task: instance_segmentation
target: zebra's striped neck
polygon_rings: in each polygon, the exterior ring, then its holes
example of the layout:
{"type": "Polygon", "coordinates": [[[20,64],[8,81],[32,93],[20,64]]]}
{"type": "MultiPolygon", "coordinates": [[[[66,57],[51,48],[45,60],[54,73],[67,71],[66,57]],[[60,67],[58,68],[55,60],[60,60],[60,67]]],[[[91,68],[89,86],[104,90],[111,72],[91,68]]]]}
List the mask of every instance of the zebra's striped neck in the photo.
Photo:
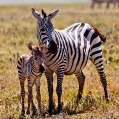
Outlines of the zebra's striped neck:
{"type": "Polygon", "coordinates": [[[53,37],[53,41],[57,44],[58,47],[59,43],[57,36],[58,30],[56,29],[54,29],[52,33],[53,37]]]}

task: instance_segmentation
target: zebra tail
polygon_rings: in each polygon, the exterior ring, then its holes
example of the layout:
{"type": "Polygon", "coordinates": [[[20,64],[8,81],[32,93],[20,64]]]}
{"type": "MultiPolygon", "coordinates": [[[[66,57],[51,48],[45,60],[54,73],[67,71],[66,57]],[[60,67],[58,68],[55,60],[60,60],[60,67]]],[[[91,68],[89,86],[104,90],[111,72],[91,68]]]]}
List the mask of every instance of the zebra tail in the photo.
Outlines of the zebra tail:
{"type": "Polygon", "coordinates": [[[101,34],[95,26],[91,25],[92,27],[96,32],[99,36],[102,41],[106,43],[107,43],[107,39],[105,35],[101,34]]]}

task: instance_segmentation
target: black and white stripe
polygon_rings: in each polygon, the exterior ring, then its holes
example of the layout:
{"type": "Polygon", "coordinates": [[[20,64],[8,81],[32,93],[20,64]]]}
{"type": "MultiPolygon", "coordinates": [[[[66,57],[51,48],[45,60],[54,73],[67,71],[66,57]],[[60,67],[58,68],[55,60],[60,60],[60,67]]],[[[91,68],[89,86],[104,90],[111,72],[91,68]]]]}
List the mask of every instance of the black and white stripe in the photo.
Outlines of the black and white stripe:
{"type": "MultiPolygon", "coordinates": [[[[39,45],[40,45],[44,44],[44,48],[43,52],[44,56],[44,64],[45,72],[48,84],[49,98],[49,112],[51,113],[54,107],[53,96],[53,73],[55,72],[57,75],[57,86],[56,90],[58,97],[58,112],[60,112],[62,108],[61,98],[62,92],[62,84],[63,78],[65,74],[68,75],[75,74],[78,80],[79,86],[78,94],[77,99],[81,99],[85,80],[85,77],[82,71],[85,67],[89,58],[92,61],[96,68],[98,72],[104,89],[105,95],[106,100],[108,100],[107,84],[106,77],[104,71],[103,65],[102,50],[101,40],[106,41],[105,37],[94,27],[86,23],[76,23],[62,30],[53,29],[53,23],[52,25],[51,21],[51,17],[52,18],[56,15],[58,11],[56,11],[44,17],[40,17],[40,19],[39,19],[38,15],[40,16],[40,14],[33,9],[32,8],[33,15],[37,18],[39,22],[42,22],[42,20],[47,19],[48,21],[49,22],[45,21],[42,27],[45,26],[45,30],[40,29],[39,31],[37,28],[37,33],[39,45]],[[48,32],[52,27],[51,37],[47,36],[48,32]]],[[[37,26],[41,27],[38,23],[37,26]]],[[[46,13],[43,13],[42,11],[42,15],[46,13]]]]}

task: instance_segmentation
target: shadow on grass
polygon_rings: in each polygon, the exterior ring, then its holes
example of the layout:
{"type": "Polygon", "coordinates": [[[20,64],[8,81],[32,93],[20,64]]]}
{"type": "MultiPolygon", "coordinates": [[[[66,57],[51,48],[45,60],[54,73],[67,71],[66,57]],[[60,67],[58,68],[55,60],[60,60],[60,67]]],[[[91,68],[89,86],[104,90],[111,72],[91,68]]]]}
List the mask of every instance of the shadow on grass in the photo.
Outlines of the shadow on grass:
{"type": "MultiPolygon", "coordinates": [[[[63,117],[67,117],[69,114],[69,116],[72,115],[76,115],[86,113],[86,111],[90,111],[97,110],[99,106],[99,105],[104,103],[104,99],[102,97],[96,98],[93,96],[91,92],[89,92],[85,98],[81,98],[78,102],[76,98],[74,98],[70,101],[68,101],[64,106],[63,104],[63,108],[61,112],[62,113],[57,113],[57,108],[56,108],[52,111],[52,115],[49,115],[47,110],[46,105],[45,105],[43,109],[46,113],[45,113],[44,117],[41,118],[58,117],[56,118],[63,117]]],[[[36,114],[36,119],[37,119],[37,115],[36,114]]]]}

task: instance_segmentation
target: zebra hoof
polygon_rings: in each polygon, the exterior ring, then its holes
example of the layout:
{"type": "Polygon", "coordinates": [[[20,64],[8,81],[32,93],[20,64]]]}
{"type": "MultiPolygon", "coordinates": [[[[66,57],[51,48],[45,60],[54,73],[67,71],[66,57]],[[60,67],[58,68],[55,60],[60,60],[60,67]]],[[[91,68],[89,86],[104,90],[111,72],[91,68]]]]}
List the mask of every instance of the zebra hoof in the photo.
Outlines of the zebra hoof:
{"type": "Polygon", "coordinates": [[[107,97],[106,102],[107,103],[109,103],[109,99],[107,97]]]}
{"type": "Polygon", "coordinates": [[[77,102],[83,97],[81,96],[83,95],[79,94],[77,96],[77,102]]]}
{"type": "Polygon", "coordinates": [[[32,116],[30,117],[34,117],[36,114],[36,110],[35,109],[32,113],[32,116]]]}
{"type": "Polygon", "coordinates": [[[57,110],[57,114],[58,114],[62,111],[63,103],[63,102],[59,104],[57,110]]]}
{"type": "Polygon", "coordinates": [[[52,109],[49,109],[48,112],[51,117],[52,114],[52,109]]]}
{"type": "Polygon", "coordinates": [[[28,109],[26,112],[27,115],[30,115],[30,111],[28,109]]]}
{"type": "Polygon", "coordinates": [[[23,112],[21,112],[21,116],[25,116],[25,111],[23,112]]]}
{"type": "Polygon", "coordinates": [[[51,116],[52,114],[52,112],[55,108],[55,103],[54,102],[49,104],[49,108],[48,112],[51,116]]]}
{"type": "Polygon", "coordinates": [[[21,116],[24,116],[25,114],[25,110],[22,110],[21,112],[21,116]]]}
{"type": "Polygon", "coordinates": [[[25,113],[21,113],[21,116],[20,114],[19,119],[24,119],[25,117],[25,113]]]}
{"type": "Polygon", "coordinates": [[[39,115],[44,118],[46,117],[44,116],[48,113],[45,111],[41,110],[38,115],[39,115]]]}

